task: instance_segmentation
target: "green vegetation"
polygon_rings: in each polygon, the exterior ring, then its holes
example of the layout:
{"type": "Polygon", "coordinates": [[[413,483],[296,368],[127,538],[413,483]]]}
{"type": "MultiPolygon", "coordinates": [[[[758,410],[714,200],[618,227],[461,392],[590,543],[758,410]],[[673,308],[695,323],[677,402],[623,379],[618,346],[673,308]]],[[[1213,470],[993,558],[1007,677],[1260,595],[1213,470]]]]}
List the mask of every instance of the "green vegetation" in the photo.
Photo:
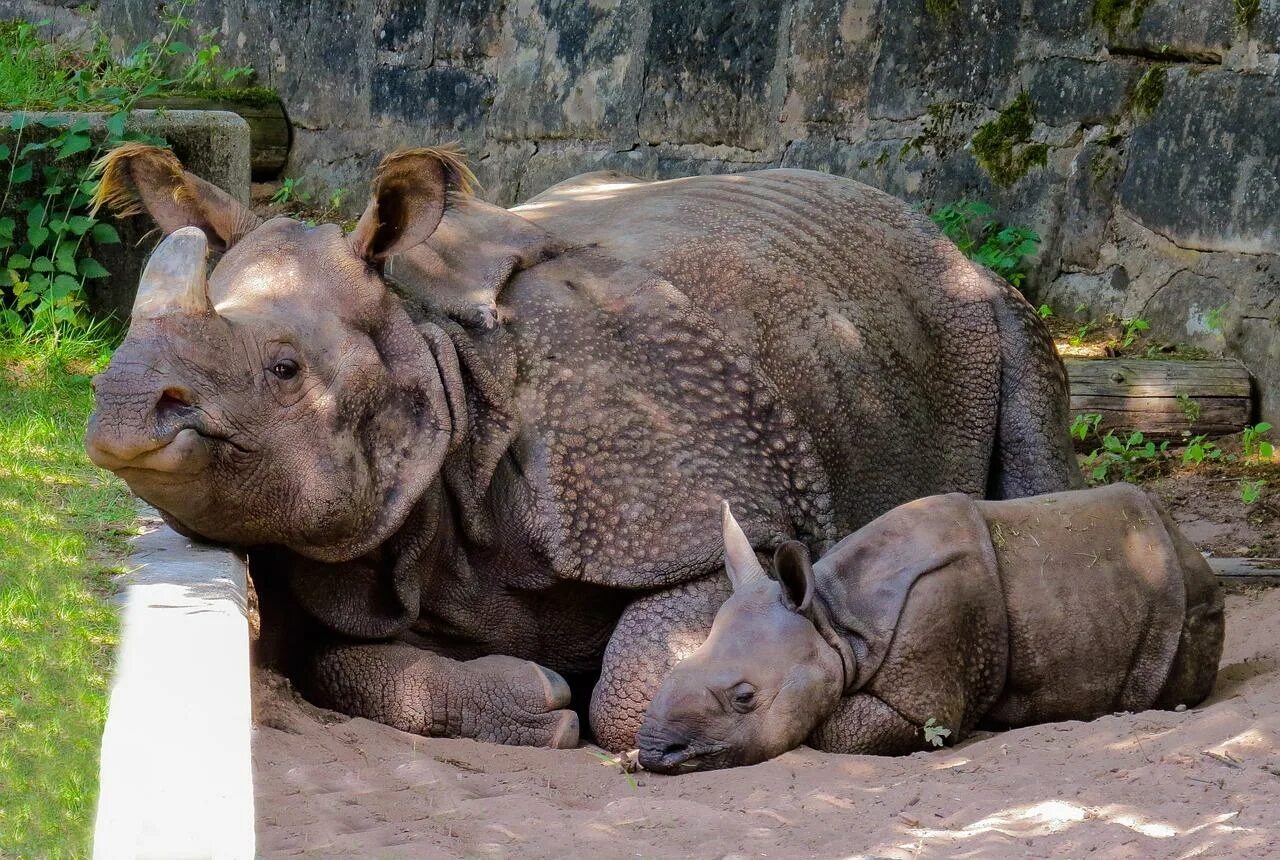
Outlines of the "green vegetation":
{"type": "Polygon", "coordinates": [[[115,613],[105,599],[135,511],[126,486],[112,475],[89,465],[80,443],[92,400],[88,377],[106,362],[111,345],[101,327],[75,332],[65,327],[35,331],[23,337],[0,336],[0,857],[50,857],[86,854],[96,794],[98,748],[104,717],[109,664],[116,628],[115,613]]]}
{"type": "MultiPolygon", "coordinates": [[[[1223,459],[1224,453],[1215,442],[1208,441],[1206,435],[1201,434],[1189,439],[1183,454],[1183,465],[1198,465],[1206,461],[1213,461],[1223,459]]],[[[1235,459],[1230,455],[1226,455],[1228,461],[1235,459]]]]}
{"type": "Polygon", "coordinates": [[[1095,23],[1100,24],[1106,29],[1109,35],[1114,36],[1123,29],[1128,30],[1136,29],[1141,23],[1146,11],[1152,0],[1094,0],[1092,8],[1092,17],[1095,23]]]}
{"type": "Polygon", "coordinates": [[[959,11],[959,0],[925,0],[925,9],[928,14],[940,22],[944,22],[950,19],[950,17],[959,11]]]}
{"type": "Polygon", "coordinates": [[[1029,258],[1035,254],[1041,242],[1040,236],[1029,228],[1005,225],[995,217],[993,207],[980,201],[963,200],[940,207],[929,217],[959,248],[967,257],[997,273],[1016,287],[1020,287],[1025,278],[1025,266],[1029,258]]]}
{"type": "Polygon", "coordinates": [[[1168,70],[1165,65],[1153,65],[1138,80],[1130,97],[1130,103],[1134,114],[1140,118],[1149,117],[1156,109],[1164,96],[1168,70]]]}
{"type": "Polygon", "coordinates": [[[1112,429],[1099,438],[1098,430],[1103,415],[1096,413],[1076,415],[1070,427],[1070,435],[1081,442],[1092,435],[1102,444],[1083,459],[1082,465],[1088,471],[1091,482],[1095,484],[1107,483],[1116,480],[1135,481],[1157,467],[1166,454],[1169,443],[1165,441],[1157,445],[1138,431],[1134,431],[1124,438],[1118,437],[1112,429]]]}
{"type": "Polygon", "coordinates": [[[1247,505],[1252,505],[1256,503],[1261,499],[1262,489],[1267,483],[1265,480],[1242,480],[1239,486],[1241,500],[1247,505]]]}
{"type": "Polygon", "coordinates": [[[1189,424],[1193,424],[1200,419],[1202,408],[1199,402],[1184,392],[1179,392],[1175,397],[1189,424]]]}
{"type": "Polygon", "coordinates": [[[1234,7],[1237,24],[1243,29],[1248,29],[1261,7],[1261,0],[1233,0],[1234,7]]]}
{"type": "Polygon", "coordinates": [[[951,730],[943,726],[937,724],[936,718],[930,717],[923,727],[923,732],[926,742],[936,747],[942,747],[945,742],[945,738],[951,734],[951,730]]]}
{"type": "Polygon", "coordinates": [[[1139,318],[1122,320],[1123,332],[1121,343],[1122,347],[1127,348],[1132,346],[1142,334],[1146,332],[1150,329],[1150,325],[1147,320],[1139,318]]]}
{"type": "Polygon", "coordinates": [[[0,328],[12,338],[27,330],[67,324],[85,326],[84,288],[87,280],[108,277],[108,271],[92,256],[95,248],[120,241],[113,226],[98,219],[90,204],[98,185],[92,162],[113,147],[133,140],[163,145],[164,141],[127,128],[130,112],[142,102],[166,93],[200,93],[213,91],[251,73],[246,67],[217,71],[215,65],[220,52],[212,32],[198,37],[191,46],[175,38],[193,27],[185,13],[195,0],[178,0],[164,11],[162,33],[121,58],[115,57],[101,32],[88,52],[42,38],[36,25],[13,21],[0,26],[0,91],[5,109],[14,111],[7,141],[0,146],[0,328]],[[99,125],[84,117],[32,115],[42,110],[106,113],[99,125]]]}
{"type": "Polygon", "coordinates": [[[991,121],[980,126],[972,140],[972,150],[977,161],[998,186],[1007,187],[1016,183],[1033,167],[1047,164],[1048,145],[1029,143],[1034,126],[1034,103],[1025,89],[991,121]]]}
{"type": "Polygon", "coordinates": [[[1260,460],[1268,460],[1272,458],[1275,450],[1272,443],[1262,438],[1270,432],[1272,425],[1267,422],[1261,422],[1256,425],[1248,426],[1243,429],[1241,444],[1243,456],[1247,459],[1260,460]]]}

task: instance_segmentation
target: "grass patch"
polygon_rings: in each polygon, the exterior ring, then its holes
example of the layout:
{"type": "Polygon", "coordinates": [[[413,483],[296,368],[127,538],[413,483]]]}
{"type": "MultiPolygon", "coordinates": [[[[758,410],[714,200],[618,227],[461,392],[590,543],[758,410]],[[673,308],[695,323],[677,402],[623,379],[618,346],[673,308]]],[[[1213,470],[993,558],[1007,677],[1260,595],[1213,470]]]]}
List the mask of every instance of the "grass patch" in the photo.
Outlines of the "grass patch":
{"type": "Polygon", "coordinates": [[[107,363],[113,339],[100,326],[87,333],[0,338],[0,857],[87,856],[97,788],[97,762],[117,620],[107,599],[112,589],[111,574],[119,570],[135,514],[130,494],[121,480],[90,465],[80,443],[92,403],[89,376],[107,363]]]}

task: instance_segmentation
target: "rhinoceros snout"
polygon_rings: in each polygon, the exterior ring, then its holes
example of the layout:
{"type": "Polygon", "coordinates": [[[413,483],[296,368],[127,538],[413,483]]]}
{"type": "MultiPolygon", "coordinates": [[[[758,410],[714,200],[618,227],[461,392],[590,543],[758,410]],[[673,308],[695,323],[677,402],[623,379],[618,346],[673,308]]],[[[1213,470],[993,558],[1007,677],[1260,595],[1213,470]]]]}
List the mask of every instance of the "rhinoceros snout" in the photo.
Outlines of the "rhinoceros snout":
{"type": "Polygon", "coordinates": [[[191,472],[200,470],[208,461],[207,445],[199,426],[199,412],[193,408],[193,395],[185,386],[170,384],[137,390],[135,380],[129,386],[108,372],[94,380],[99,402],[86,428],[85,445],[87,454],[96,465],[109,470],[136,469],[163,472],[191,472]]]}

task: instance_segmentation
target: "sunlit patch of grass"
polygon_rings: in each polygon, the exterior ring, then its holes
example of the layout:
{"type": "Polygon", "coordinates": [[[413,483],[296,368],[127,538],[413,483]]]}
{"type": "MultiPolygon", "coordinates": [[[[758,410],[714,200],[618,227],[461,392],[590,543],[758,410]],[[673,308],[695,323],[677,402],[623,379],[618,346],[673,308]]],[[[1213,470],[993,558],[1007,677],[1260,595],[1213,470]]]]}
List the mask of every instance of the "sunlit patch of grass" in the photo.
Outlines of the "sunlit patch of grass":
{"type": "Polygon", "coordinates": [[[96,793],[98,746],[102,729],[116,620],[109,598],[134,517],[133,501],[122,482],[90,465],[80,444],[92,401],[88,376],[106,363],[113,340],[110,331],[100,328],[88,331],[44,331],[19,340],[0,340],[0,856],[31,857],[81,856],[87,854],[96,793]]]}

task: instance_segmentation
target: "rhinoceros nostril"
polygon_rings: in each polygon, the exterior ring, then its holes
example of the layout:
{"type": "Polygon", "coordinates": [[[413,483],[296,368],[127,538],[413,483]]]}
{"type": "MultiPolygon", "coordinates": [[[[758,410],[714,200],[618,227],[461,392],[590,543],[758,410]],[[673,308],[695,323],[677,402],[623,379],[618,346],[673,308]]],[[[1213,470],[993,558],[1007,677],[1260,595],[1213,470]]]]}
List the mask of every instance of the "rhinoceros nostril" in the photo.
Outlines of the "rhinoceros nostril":
{"type": "Polygon", "coordinates": [[[162,393],[157,404],[157,411],[162,411],[191,406],[192,398],[190,392],[184,388],[171,386],[165,389],[162,393]]]}

